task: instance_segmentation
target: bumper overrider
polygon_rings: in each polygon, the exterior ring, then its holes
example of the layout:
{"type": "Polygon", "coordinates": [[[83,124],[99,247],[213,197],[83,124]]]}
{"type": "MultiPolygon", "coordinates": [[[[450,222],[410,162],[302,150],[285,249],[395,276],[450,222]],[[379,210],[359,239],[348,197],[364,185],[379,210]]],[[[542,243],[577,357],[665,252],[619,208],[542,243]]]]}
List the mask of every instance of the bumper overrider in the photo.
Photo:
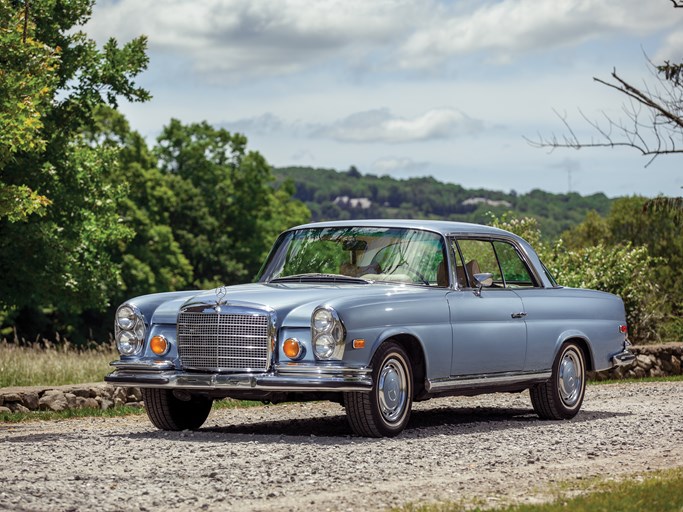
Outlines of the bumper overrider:
{"type": "Polygon", "coordinates": [[[369,392],[372,387],[371,368],[330,365],[316,365],[297,363],[280,364],[265,372],[243,373],[212,373],[190,372],[176,369],[172,362],[151,360],[134,362],[117,361],[110,363],[117,369],[105,377],[106,382],[118,386],[199,390],[245,390],[282,391],[312,391],[335,392],[352,391],[369,392]]]}
{"type": "Polygon", "coordinates": [[[614,366],[623,366],[630,365],[636,358],[635,354],[631,352],[630,348],[632,345],[629,340],[625,340],[623,346],[622,351],[612,356],[612,362],[614,366]]]}

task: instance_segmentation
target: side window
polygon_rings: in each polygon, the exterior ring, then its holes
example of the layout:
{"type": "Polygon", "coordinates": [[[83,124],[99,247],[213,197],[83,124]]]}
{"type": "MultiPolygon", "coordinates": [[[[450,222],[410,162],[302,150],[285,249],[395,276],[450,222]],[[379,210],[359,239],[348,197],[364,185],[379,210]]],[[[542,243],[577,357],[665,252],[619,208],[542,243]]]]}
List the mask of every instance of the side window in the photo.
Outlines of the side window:
{"type": "Polygon", "coordinates": [[[495,248],[503,275],[506,287],[530,287],[534,286],[534,282],[524,262],[511,244],[499,241],[495,241],[493,244],[495,248]]]}
{"type": "MultiPolygon", "coordinates": [[[[512,288],[537,286],[526,265],[512,244],[498,240],[494,241],[470,239],[461,239],[453,246],[457,256],[458,246],[464,261],[464,271],[456,266],[459,283],[461,282],[460,275],[467,276],[470,288],[474,286],[473,274],[488,273],[493,275],[493,287],[503,287],[512,288]]],[[[462,284],[463,288],[468,285],[462,284]]]]}
{"type": "Polygon", "coordinates": [[[457,284],[458,288],[469,288],[467,276],[457,244],[454,239],[451,243],[452,255],[453,253],[454,257],[457,284]]]}
{"type": "Polygon", "coordinates": [[[504,286],[503,278],[501,274],[493,244],[489,241],[469,239],[462,239],[457,241],[465,263],[466,272],[470,280],[470,285],[474,286],[473,275],[480,273],[490,273],[493,275],[494,287],[500,287],[504,286]]]}

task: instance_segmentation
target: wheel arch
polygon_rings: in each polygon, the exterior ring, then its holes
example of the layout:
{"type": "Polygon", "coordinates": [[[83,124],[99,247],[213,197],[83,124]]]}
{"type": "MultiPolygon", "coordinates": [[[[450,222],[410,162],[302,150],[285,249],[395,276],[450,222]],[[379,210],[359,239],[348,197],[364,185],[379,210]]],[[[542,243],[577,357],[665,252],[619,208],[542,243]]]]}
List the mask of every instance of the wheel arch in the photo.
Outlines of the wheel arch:
{"type": "Polygon", "coordinates": [[[373,348],[372,357],[382,344],[392,341],[402,347],[406,352],[409,358],[412,369],[413,377],[413,391],[414,397],[419,397],[425,393],[425,382],[428,368],[428,364],[422,342],[415,334],[404,332],[399,332],[395,333],[389,333],[382,337],[373,348]]]}
{"type": "Polygon", "coordinates": [[[555,357],[556,357],[564,343],[571,342],[575,343],[581,350],[583,354],[586,367],[586,371],[593,371],[595,367],[593,355],[590,342],[586,336],[581,333],[573,332],[560,337],[557,344],[555,352],[555,357]]]}

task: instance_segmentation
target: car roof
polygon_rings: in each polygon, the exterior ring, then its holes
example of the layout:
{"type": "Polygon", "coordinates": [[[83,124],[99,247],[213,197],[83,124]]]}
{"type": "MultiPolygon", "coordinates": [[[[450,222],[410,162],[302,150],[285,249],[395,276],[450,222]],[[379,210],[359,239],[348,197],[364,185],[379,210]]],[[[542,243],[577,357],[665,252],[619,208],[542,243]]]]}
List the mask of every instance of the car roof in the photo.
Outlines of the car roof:
{"type": "Polygon", "coordinates": [[[461,234],[510,235],[511,233],[501,229],[483,225],[470,223],[449,221],[405,219],[366,219],[362,220],[357,220],[335,221],[310,223],[290,228],[294,230],[312,228],[357,227],[370,227],[403,228],[420,229],[432,231],[445,235],[462,233],[461,234]]]}

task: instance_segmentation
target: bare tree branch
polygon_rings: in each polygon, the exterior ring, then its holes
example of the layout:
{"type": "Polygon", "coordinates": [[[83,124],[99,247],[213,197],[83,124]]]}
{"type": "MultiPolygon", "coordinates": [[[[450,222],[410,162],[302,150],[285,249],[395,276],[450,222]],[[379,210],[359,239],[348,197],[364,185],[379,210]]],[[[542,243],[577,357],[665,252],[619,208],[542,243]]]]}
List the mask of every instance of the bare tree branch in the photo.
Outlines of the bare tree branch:
{"type": "Polygon", "coordinates": [[[566,132],[560,137],[553,133],[549,136],[539,135],[537,139],[524,138],[532,147],[546,148],[552,151],[558,148],[567,148],[578,149],[592,147],[628,147],[638,150],[642,155],[651,157],[645,165],[646,168],[660,155],[683,153],[683,64],[671,64],[667,62],[661,66],[655,66],[648,59],[648,64],[655,83],[652,87],[646,81],[642,87],[637,87],[625,80],[614,69],[609,80],[594,77],[595,81],[621,93],[629,100],[622,105],[624,119],[614,119],[602,111],[602,121],[592,120],[579,109],[579,114],[598,136],[586,141],[580,140],[575,131],[568,121],[566,114],[561,115],[555,110],[566,132]]]}

